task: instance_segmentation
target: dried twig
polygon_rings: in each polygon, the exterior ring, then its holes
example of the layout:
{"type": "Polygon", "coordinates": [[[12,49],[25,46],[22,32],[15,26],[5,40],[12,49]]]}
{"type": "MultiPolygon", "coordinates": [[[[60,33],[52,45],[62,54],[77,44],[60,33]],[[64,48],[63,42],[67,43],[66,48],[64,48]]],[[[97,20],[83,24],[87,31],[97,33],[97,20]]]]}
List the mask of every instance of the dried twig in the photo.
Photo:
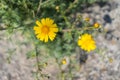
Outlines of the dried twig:
{"type": "Polygon", "coordinates": [[[36,16],[39,12],[40,14],[40,11],[42,0],[40,0],[39,3],[37,10],[36,16]]]}

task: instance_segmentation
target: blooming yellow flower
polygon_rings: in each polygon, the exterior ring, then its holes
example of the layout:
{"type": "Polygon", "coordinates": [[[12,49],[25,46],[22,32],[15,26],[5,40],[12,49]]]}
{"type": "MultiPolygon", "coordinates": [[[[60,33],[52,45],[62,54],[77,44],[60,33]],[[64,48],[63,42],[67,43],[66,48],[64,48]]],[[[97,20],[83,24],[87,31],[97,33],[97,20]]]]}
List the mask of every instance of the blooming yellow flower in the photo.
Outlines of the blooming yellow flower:
{"type": "Polygon", "coordinates": [[[95,49],[96,47],[95,42],[90,34],[86,34],[82,35],[80,38],[79,36],[78,44],[81,48],[82,49],[88,51],[88,52],[95,49]]]}
{"type": "Polygon", "coordinates": [[[67,63],[66,59],[63,59],[62,62],[63,65],[67,63]]]}
{"type": "Polygon", "coordinates": [[[89,22],[90,20],[90,18],[88,17],[84,19],[86,20],[85,21],[89,22]]]}
{"type": "Polygon", "coordinates": [[[100,26],[100,24],[96,22],[95,24],[94,22],[94,27],[97,28],[101,27],[100,26]]]}
{"type": "Polygon", "coordinates": [[[48,42],[48,40],[49,38],[52,42],[56,36],[56,32],[58,32],[58,28],[56,24],[53,22],[55,21],[49,18],[44,18],[40,21],[36,21],[37,26],[34,26],[34,30],[37,38],[42,41],[47,42],[48,42]]]}

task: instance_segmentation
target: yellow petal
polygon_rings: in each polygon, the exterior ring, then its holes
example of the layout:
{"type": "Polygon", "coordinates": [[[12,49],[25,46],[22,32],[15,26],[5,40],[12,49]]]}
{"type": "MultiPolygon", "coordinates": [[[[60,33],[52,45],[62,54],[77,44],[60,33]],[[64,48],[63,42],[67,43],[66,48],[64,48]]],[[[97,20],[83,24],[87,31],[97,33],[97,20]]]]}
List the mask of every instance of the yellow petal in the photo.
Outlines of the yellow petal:
{"type": "Polygon", "coordinates": [[[45,42],[48,42],[48,35],[45,35],[45,42]]]}
{"type": "Polygon", "coordinates": [[[36,24],[40,27],[42,27],[42,25],[37,19],[36,24]]]}
{"type": "Polygon", "coordinates": [[[40,39],[40,36],[42,35],[39,34],[35,36],[39,39],[40,39]]]}
{"type": "Polygon", "coordinates": [[[33,30],[37,30],[38,28],[38,26],[34,26],[33,30]]]}
{"type": "Polygon", "coordinates": [[[41,28],[36,26],[34,26],[35,34],[41,34],[41,28]]]}
{"type": "Polygon", "coordinates": [[[57,32],[58,32],[58,28],[50,28],[50,31],[57,32]]]}
{"type": "Polygon", "coordinates": [[[46,20],[43,18],[41,21],[42,25],[46,25],[46,20]]]}
{"type": "Polygon", "coordinates": [[[55,28],[58,26],[55,24],[53,24],[52,27],[55,28]]]}
{"type": "Polygon", "coordinates": [[[50,19],[49,21],[52,25],[54,22],[54,21],[50,19]]]}
{"type": "Polygon", "coordinates": [[[50,33],[49,36],[50,40],[53,41],[56,35],[55,33],[50,33]]]}

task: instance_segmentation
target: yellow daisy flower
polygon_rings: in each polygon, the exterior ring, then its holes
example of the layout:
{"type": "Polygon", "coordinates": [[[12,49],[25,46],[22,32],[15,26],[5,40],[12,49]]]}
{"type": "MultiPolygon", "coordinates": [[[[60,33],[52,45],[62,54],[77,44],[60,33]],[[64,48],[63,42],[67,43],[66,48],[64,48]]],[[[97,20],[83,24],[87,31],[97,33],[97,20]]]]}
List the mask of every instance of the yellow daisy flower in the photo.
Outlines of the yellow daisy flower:
{"type": "Polygon", "coordinates": [[[78,44],[81,48],[82,49],[87,51],[90,52],[90,51],[95,49],[96,47],[95,42],[90,34],[86,34],[82,35],[80,38],[79,36],[78,44]]]}
{"type": "Polygon", "coordinates": [[[97,28],[101,27],[100,26],[100,24],[96,22],[95,24],[94,22],[94,27],[97,28]]]}
{"type": "Polygon", "coordinates": [[[53,22],[55,21],[49,18],[44,18],[40,21],[36,21],[37,26],[34,26],[34,30],[37,38],[42,41],[47,42],[48,42],[48,37],[52,42],[56,36],[56,32],[58,32],[58,28],[56,24],[53,22]]]}

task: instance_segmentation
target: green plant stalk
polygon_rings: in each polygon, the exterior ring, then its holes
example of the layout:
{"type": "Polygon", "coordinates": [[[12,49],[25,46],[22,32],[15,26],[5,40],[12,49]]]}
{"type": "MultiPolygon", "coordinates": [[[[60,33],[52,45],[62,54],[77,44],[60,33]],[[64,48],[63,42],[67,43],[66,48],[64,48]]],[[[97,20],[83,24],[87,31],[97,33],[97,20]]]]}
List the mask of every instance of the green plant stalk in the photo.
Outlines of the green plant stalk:
{"type": "Polygon", "coordinates": [[[80,28],[70,29],[65,29],[60,31],[65,32],[70,32],[75,30],[76,31],[83,30],[87,30],[96,29],[93,27],[82,27],[84,28],[80,28]]]}
{"type": "Polygon", "coordinates": [[[65,77],[63,71],[62,73],[61,65],[56,57],[55,56],[55,60],[58,65],[58,66],[60,70],[59,80],[65,80],[65,77]]]}
{"type": "Polygon", "coordinates": [[[66,16],[63,14],[62,15],[62,16],[65,21],[66,25],[70,28],[71,27],[70,23],[71,24],[68,20],[66,16]]]}
{"type": "Polygon", "coordinates": [[[39,78],[39,73],[41,78],[43,80],[44,80],[44,76],[41,72],[41,69],[39,63],[39,56],[37,55],[39,55],[37,47],[37,43],[35,46],[36,55],[36,59],[37,69],[37,77],[36,75],[37,80],[41,80],[39,78]]]}
{"type": "Polygon", "coordinates": [[[8,28],[4,28],[0,26],[0,31],[2,31],[10,29],[18,29],[23,27],[18,27],[20,26],[16,27],[8,28]]]}
{"type": "Polygon", "coordinates": [[[42,0],[40,0],[39,3],[37,10],[36,16],[40,11],[41,5],[42,4],[42,0]]]}
{"type": "Polygon", "coordinates": [[[69,68],[69,72],[70,80],[72,80],[73,77],[72,72],[72,68],[71,64],[72,64],[70,56],[69,57],[70,61],[69,68]]]}
{"type": "Polygon", "coordinates": [[[61,75],[62,79],[63,80],[65,80],[65,76],[63,72],[62,73],[62,77],[61,75]]]}

